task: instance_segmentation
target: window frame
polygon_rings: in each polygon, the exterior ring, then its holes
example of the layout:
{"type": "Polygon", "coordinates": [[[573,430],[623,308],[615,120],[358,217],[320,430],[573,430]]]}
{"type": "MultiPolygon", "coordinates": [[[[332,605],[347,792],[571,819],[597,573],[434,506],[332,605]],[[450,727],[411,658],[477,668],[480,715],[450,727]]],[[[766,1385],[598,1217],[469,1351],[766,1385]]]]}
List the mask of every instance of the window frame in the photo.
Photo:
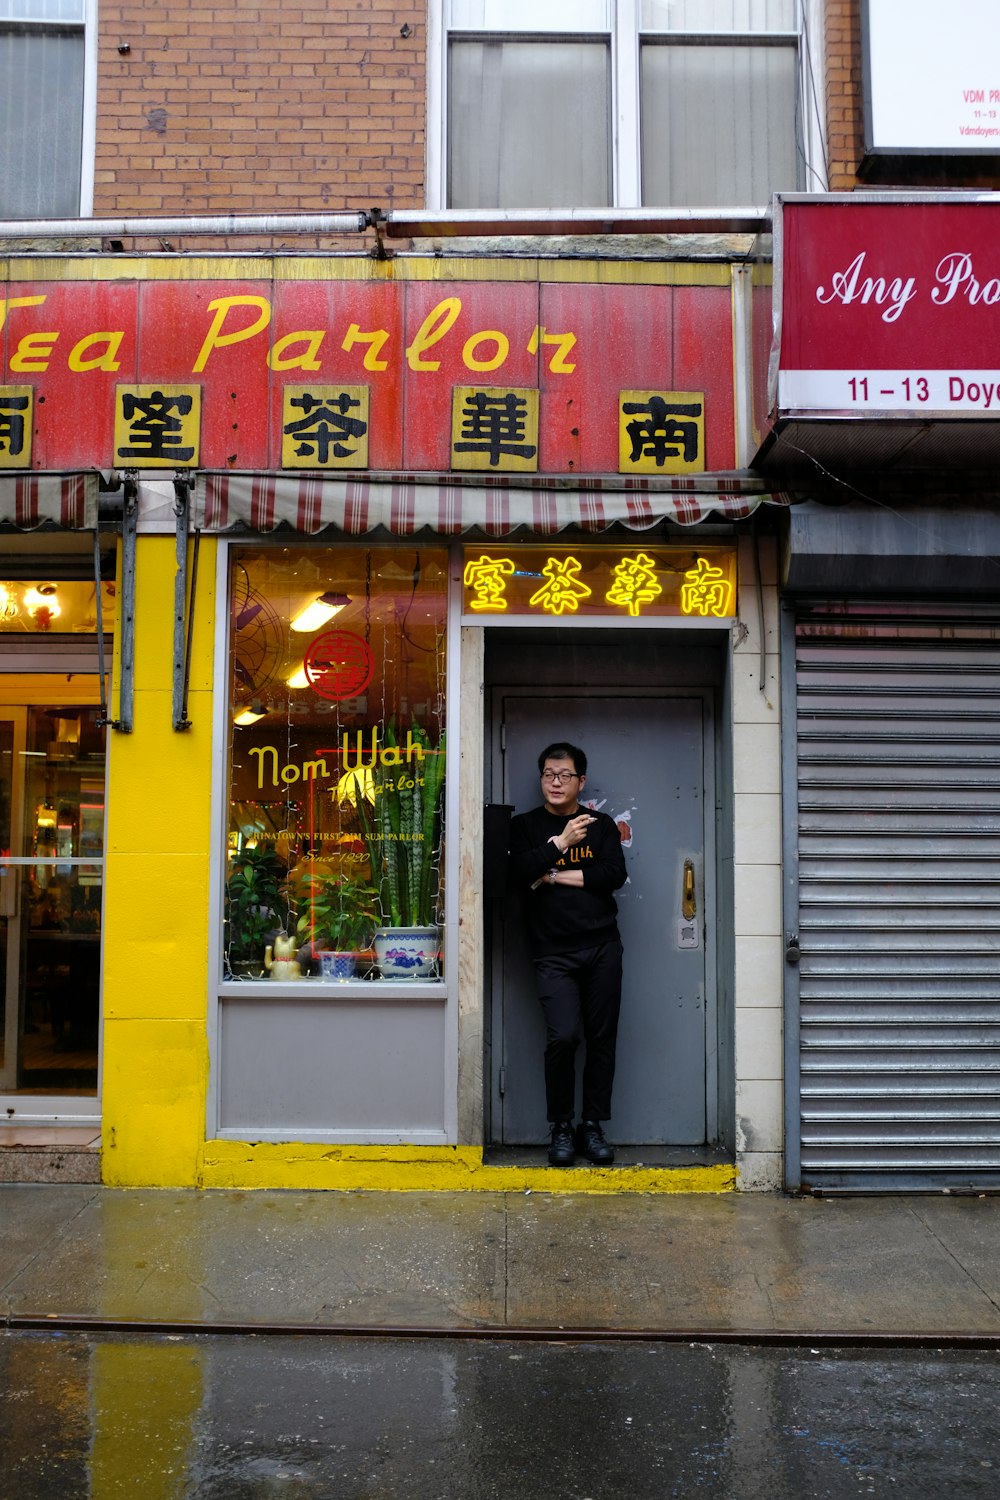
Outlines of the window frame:
{"type": "Polygon", "coordinates": [[[77,206],[74,214],[67,217],[92,217],[94,205],[97,96],[97,40],[98,0],[82,0],[82,17],[78,20],[62,18],[54,19],[38,16],[16,18],[0,14],[0,36],[15,34],[45,34],[83,35],[82,114],[81,145],[78,178],[77,206]]]}
{"type": "Polygon", "coordinates": [[[810,188],[826,190],[826,171],[811,164],[823,160],[823,103],[817,82],[823,76],[820,61],[812,55],[822,43],[820,0],[795,0],[795,30],[748,32],[744,30],[702,32],[641,28],[641,0],[608,0],[606,31],[568,20],[565,28],[550,24],[529,30],[449,25],[452,0],[430,0],[428,15],[426,171],[426,206],[431,210],[448,210],[448,102],[449,50],[451,41],[502,37],[517,41],[548,40],[556,33],[609,41],[611,60],[611,207],[636,208],[643,206],[640,72],[642,46],[738,45],[795,47],[797,87],[795,116],[800,185],[807,174],[810,188]]]}
{"type": "MultiPolygon", "coordinates": [[[[211,793],[210,880],[206,984],[209,1073],[205,1104],[206,1140],[248,1140],[247,1125],[223,1123],[224,1012],[232,1000],[264,1007],[304,999],[325,1009],[363,1017],[391,1036],[393,1012],[402,1005],[441,1019],[444,1042],[441,1126],[397,1127],[279,1126],[254,1127],[253,1141],[357,1144],[455,1145],[459,1143],[459,922],[461,907],[461,833],[460,772],[457,750],[451,773],[445,775],[444,903],[442,913],[444,972],[435,979],[374,982],[357,979],[338,984],[313,981],[235,980],[223,978],[223,931],[229,814],[228,742],[230,733],[229,702],[228,684],[230,631],[228,607],[217,614],[213,657],[215,689],[212,707],[213,764],[211,793]]],[[[462,684],[461,548],[441,537],[433,544],[447,550],[449,563],[445,616],[445,724],[451,725],[456,748],[461,734],[463,699],[469,692],[462,684]]],[[[279,550],[283,544],[280,534],[240,534],[218,537],[215,565],[216,598],[228,601],[233,550],[279,550]]],[[[399,546],[400,537],[366,534],[311,537],[296,534],[289,545],[322,553],[343,544],[385,552],[399,546]]],[[[417,537],[404,539],[420,547],[417,537]]]]}

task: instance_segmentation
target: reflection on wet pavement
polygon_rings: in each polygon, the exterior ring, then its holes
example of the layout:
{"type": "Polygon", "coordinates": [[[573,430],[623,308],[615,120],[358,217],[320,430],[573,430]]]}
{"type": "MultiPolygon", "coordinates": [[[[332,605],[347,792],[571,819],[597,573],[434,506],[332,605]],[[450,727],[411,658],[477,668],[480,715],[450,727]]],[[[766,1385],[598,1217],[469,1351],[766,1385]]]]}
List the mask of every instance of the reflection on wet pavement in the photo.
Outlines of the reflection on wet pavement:
{"type": "Polygon", "coordinates": [[[256,1500],[276,1496],[315,1500],[622,1500],[705,1495],[733,1500],[782,1500],[892,1493],[894,1497],[996,1496],[1000,1474],[1000,1359],[993,1352],[821,1350],[635,1342],[573,1343],[268,1335],[93,1335],[47,1331],[0,1333],[0,1493],[8,1500],[256,1500]]]}

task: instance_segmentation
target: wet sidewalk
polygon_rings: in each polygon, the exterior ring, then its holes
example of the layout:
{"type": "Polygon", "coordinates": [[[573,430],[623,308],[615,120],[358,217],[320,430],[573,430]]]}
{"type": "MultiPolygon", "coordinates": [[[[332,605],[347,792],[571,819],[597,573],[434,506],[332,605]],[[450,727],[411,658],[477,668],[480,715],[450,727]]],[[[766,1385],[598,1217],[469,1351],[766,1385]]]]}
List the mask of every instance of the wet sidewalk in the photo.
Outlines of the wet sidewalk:
{"type": "Polygon", "coordinates": [[[98,1326],[157,1324],[217,1328],[240,1326],[353,1330],[622,1331],[692,1336],[970,1338],[1000,1339],[1000,1199],[932,1197],[801,1199],[751,1194],[600,1197],[522,1193],[417,1194],[115,1190],[81,1184],[0,1186],[0,1319],[9,1325],[80,1320],[98,1326]]]}

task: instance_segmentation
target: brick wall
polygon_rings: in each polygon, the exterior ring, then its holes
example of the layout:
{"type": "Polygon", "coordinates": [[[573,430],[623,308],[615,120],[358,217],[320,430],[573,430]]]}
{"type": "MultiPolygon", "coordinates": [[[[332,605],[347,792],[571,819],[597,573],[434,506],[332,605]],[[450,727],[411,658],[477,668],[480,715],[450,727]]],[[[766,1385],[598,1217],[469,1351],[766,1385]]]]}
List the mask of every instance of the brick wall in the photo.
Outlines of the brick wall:
{"type": "Polygon", "coordinates": [[[349,5],[320,4],[318,0],[267,0],[254,4],[177,1],[169,6],[101,0],[99,26],[95,215],[136,215],[324,211],[352,208],[420,206],[424,201],[426,11],[422,3],[358,0],[349,5]]]}
{"type": "Polygon", "coordinates": [[[827,0],[825,15],[827,115],[831,191],[848,191],[860,185],[905,189],[997,189],[1000,184],[1000,165],[995,157],[952,155],[876,155],[864,160],[864,152],[860,0],[827,0]]]}
{"type": "Polygon", "coordinates": [[[859,0],[827,0],[825,12],[826,78],[828,135],[829,185],[832,191],[849,191],[856,185],[858,168],[863,154],[863,136],[860,9],[859,0]]]}

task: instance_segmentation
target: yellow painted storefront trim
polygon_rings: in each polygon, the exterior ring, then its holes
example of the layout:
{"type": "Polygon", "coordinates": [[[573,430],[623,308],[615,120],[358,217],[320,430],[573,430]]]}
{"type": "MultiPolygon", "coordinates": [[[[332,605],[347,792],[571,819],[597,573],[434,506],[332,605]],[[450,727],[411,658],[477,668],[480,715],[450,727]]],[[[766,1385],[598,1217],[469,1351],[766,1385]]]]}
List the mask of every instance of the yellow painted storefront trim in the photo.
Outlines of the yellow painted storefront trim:
{"type": "Polygon", "coordinates": [[[482,1148],[454,1146],[381,1146],[238,1142],[214,1139],[206,1143],[199,1186],[206,1188],[252,1190],[277,1189],[398,1192],[528,1192],[603,1195],[683,1193],[723,1193],[736,1189],[737,1169],[733,1164],[670,1168],[635,1166],[600,1168],[579,1165],[569,1169],[490,1165],[483,1162],[482,1148]]]}
{"type": "Polygon", "coordinates": [[[108,735],[108,812],[105,872],[102,1181],[113,1186],[196,1186],[204,1138],[208,1067],[207,1012],[208,899],[210,876],[214,630],[214,539],[203,539],[188,704],[192,728],[179,733],[172,728],[172,682],[175,540],[172,536],[140,536],[136,564],[134,732],[108,735]]]}
{"type": "Polygon", "coordinates": [[[0,282],[77,282],[86,283],[147,281],[328,282],[370,283],[419,281],[520,282],[525,283],[728,286],[730,278],[730,261],[681,261],[598,259],[563,260],[524,255],[488,257],[454,256],[434,257],[419,253],[400,253],[385,263],[356,255],[288,257],[263,252],[238,256],[186,256],[182,259],[150,255],[25,256],[0,259],[0,282]]]}

